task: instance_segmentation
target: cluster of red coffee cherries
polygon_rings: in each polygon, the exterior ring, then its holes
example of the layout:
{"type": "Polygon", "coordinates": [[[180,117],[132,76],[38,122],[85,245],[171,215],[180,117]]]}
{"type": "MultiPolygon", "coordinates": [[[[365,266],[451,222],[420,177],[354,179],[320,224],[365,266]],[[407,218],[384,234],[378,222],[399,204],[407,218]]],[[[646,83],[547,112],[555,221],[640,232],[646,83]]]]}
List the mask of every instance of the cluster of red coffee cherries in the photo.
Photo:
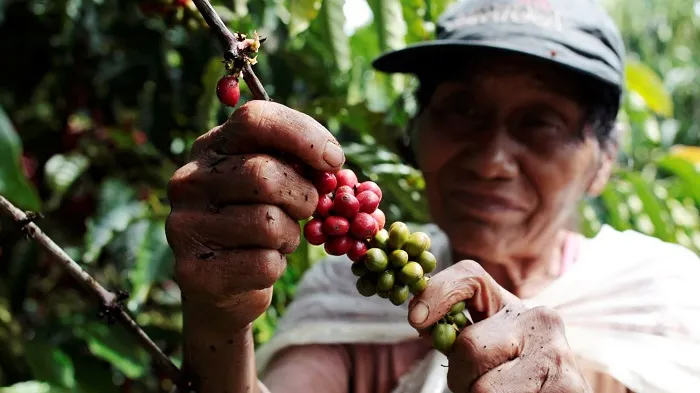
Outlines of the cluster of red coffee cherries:
{"type": "Polygon", "coordinates": [[[304,234],[308,242],[313,245],[323,245],[326,252],[331,255],[347,255],[350,260],[357,262],[363,258],[369,247],[368,241],[384,228],[386,218],[384,213],[378,207],[382,198],[382,192],[378,185],[372,181],[359,182],[355,173],[349,169],[342,169],[336,173],[320,172],[314,175],[313,182],[319,193],[319,201],[313,218],[304,225],[304,234]]]}

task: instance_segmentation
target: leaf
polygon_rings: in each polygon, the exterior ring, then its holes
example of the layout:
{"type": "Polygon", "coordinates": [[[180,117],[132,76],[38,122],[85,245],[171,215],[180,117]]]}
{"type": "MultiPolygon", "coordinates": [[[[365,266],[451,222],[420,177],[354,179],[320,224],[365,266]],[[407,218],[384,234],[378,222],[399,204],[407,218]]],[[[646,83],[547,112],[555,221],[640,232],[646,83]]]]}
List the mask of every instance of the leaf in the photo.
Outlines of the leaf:
{"type": "Polygon", "coordinates": [[[68,393],[69,391],[58,387],[52,386],[50,384],[38,381],[27,381],[23,382],[20,382],[8,387],[4,387],[0,388],[0,393],[68,393]]]}
{"type": "Polygon", "coordinates": [[[15,129],[1,105],[0,108],[0,193],[15,205],[26,210],[40,210],[41,202],[33,186],[28,182],[23,173],[21,162],[22,143],[15,129]]]}
{"type": "Polygon", "coordinates": [[[132,284],[131,297],[129,303],[129,308],[134,311],[146,301],[150,290],[153,285],[169,277],[173,264],[173,255],[166,238],[165,231],[165,222],[161,220],[156,221],[150,220],[142,220],[130,226],[135,236],[130,243],[135,260],[135,265],[130,274],[130,280],[132,284]]]}
{"type": "Polygon", "coordinates": [[[399,49],[405,46],[405,38],[407,29],[400,0],[368,0],[368,3],[373,13],[374,19],[373,25],[375,26],[379,42],[379,47],[382,52],[399,49]]]}
{"type": "Polygon", "coordinates": [[[672,224],[665,219],[663,213],[668,213],[667,209],[658,199],[652,190],[653,184],[647,181],[638,173],[629,171],[622,172],[622,177],[628,181],[633,187],[634,192],[639,198],[643,205],[643,210],[642,214],[647,215],[654,227],[653,234],[656,237],[664,241],[675,242],[675,236],[672,232],[672,224]]]}
{"type": "Polygon", "coordinates": [[[76,336],[82,338],[86,343],[90,352],[95,356],[108,362],[129,378],[136,379],[143,377],[146,373],[149,362],[149,358],[147,353],[133,337],[127,333],[121,325],[107,325],[95,322],[85,325],[77,326],[74,332],[76,336]]]}
{"type": "Polygon", "coordinates": [[[100,191],[99,202],[96,215],[88,219],[85,241],[86,245],[83,261],[87,263],[93,263],[100,255],[102,250],[113,238],[116,233],[124,231],[131,222],[145,215],[147,210],[145,203],[136,199],[134,190],[127,184],[115,179],[109,179],[103,183],[100,191]]]}
{"type": "Polygon", "coordinates": [[[700,166],[696,167],[689,161],[681,156],[667,155],[659,160],[657,164],[660,169],[667,171],[673,174],[681,180],[683,184],[684,192],[687,196],[692,197],[699,206],[700,204],[700,170],[700,166]]]}
{"type": "Polygon", "coordinates": [[[72,389],[76,386],[74,366],[70,357],[50,342],[38,339],[34,339],[25,343],[25,357],[31,369],[34,379],[46,382],[56,386],[60,386],[68,389],[72,389]]]}
{"type": "Polygon", "coordinates": [[[349,39],[343,30],[346,20],[343,8],[344,4],[344,0],[323,0],[318,17],[320,19],[322,28],[322,41],[328,52],[331,56],[334,69],[340,73],[344,73],[348,72],[351,66],[349,39]]]}
{"type": "Polygon", "coordinates": [[[287,0],[287,9],[289,13],[289,17],[287,22],[290,36],[295,36],[305,31],[309,27],[310,23],[318,14],[322,4],[321,0],[287,0]]]}
{"type": "Polygon", "coordinates": [[[663,82],[657,74],[648,66],[636,60],[628,59],[625,68],[626,83],[629,90],[633,91],[643,98],[649,108],[656,113],[662,116],[668,117],[672,117],[674,111],[672,98],[665,88],[663,82]]]}
{"type": "Polygon", "coordinates": [[[686,160],[692,164],[700,168],[700,146],[695,146],[677,145],[670,148],[669,154],[674,157],[678,157],[682,158],[686,160]]]}
{"type": "Polygon", "coordinates": [[[78,153],[72,153],[67,155],[61,154],[56,154],[47,161],[44,167],[46,184],[53,192],[52,199],[48,204],[51,208],[55,208],[60,202],[61,198],[74,182],[88,169],[90,162],[88,157],[78,153]]]}

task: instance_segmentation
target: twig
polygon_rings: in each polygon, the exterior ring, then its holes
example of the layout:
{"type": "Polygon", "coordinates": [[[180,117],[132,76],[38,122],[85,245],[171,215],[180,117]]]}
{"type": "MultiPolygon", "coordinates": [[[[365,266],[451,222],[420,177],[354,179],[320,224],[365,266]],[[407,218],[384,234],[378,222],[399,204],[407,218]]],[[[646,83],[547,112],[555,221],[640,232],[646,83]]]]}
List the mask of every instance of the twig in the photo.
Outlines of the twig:
{"type": "Polygon", "coordinates": [[[255,74],[249,62],[240,53],[238,46],[239,40],[231,33],[208,0],[192,0],[208,25],[219,40],[224,50],[224,56],[225,60],[235,62],[243,62],[243,78],[255,99],[269,101],[270,99],[263,86],[255,74]]]}
{"type": "Polygon", "coordinates": [[[25,213],[16,207],[0,194],[0,211],[10,216],[20,228],[28,237],[32,238],[54,257],[54,260],[61,264],[82,286],[100,300],[103,314],[107,316],[109,320],[114,320],[122,324],[130,334],[134,336],[149,353],[160,369],[175,383],[180,383],[180,371],[129,315],[123,307],[124,294],[116,295],[103,287],[63,250],[44,233],[33,221],[41,215],[31,212],[25,213]]]}

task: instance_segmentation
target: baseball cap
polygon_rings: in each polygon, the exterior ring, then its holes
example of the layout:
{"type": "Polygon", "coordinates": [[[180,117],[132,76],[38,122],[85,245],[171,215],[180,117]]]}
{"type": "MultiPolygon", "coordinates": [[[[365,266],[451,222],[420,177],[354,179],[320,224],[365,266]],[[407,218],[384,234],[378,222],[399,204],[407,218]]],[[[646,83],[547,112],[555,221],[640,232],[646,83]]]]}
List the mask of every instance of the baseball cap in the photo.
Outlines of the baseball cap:
{"type": "Polygon", "coordinates": [[[624,86],[624,44],[620,33],[612,19],[600,3],[595,0],[457,0],[440,16],[436,26],[436,39],[411,45],[401,49],[386,53],[374,60],[373,65],[376,70],[388,73],[420,74],[432,67],[439,72],[440,63],[449,62],[450,56],[456,53],[468,53],[468,48],[490,48],[522,53],[551,61],[597,79],[622,91],[624,86]]]}

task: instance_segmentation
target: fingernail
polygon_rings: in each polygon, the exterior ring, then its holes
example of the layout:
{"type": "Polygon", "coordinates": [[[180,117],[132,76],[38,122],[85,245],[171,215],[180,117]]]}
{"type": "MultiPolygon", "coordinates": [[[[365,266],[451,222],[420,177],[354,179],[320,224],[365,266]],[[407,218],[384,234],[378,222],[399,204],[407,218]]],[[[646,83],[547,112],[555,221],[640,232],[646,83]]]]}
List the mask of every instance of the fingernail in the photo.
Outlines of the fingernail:
{"type": "Polygon", "coordinates": [[[344,154],[342,150],[339,146],[335,144],[331,141],[328,141],[325,146],[324,155],[323,153],[323,158],[327,164],[333,167],[336,167],[342,164],[344,160],[344,154]]]}
{"type": "Polygon", "coordinates": [[[409,316],[410,320],[413,324],[420,324],[424,322],[427,318],[429,313],[429,309],[426,303],[419,301],[415,305],[410,312],[409,316]]]}

